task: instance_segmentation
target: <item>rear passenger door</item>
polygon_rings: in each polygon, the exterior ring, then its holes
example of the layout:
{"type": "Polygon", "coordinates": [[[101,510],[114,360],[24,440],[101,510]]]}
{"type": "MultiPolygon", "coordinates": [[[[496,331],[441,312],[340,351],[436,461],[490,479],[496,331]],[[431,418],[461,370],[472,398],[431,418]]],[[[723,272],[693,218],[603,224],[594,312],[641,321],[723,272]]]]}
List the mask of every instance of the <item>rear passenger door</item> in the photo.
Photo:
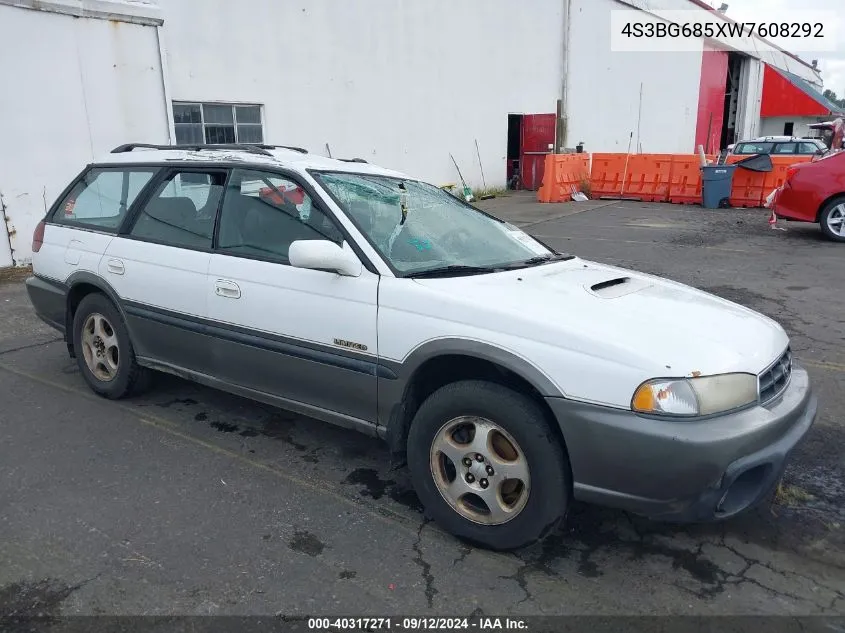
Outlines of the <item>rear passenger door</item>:
{"type": "Polygon", "coordinates": [[[103,254],[125,220],[127,212],[143,189],[153,178],[159,169],[154,167],[93,167],[80,176],[67,192],[46,221],[49,226],[40,252],[33,255],[39,275],[64,282],[73,274],[79,272],[98,273],[103,254]]]}
{"type": "Polygon", "coordinates": [[[100,274],[115,290],[121,299],[137,356],[142,360],[205,373],[209,368],[210,354],[203,321],[207,315],[206,280],[211,252],[214,223],[227,175],[226,169],[166,169],[151,186],[147,199],[139,204],[127,226],[110,244],[100,264],[100,274]]]}
{"type": "Polygon", "coordinates": [[[215,375],[230,383],[285,400],[288,407],[343,424],[360,427],[362,421],[373,424],[376,418],[377,374],[377,302],[378,276],[364,268],[357,278],[331,272],[290,267],[287,250],[295,240],[329,240],[351,250],[330,214],[291,176],[257,170],[235,169],[230,177],[220,214],[216,250],[211,257],[207,286],[210,326],[215,335],[213,344],[215,375]]]}

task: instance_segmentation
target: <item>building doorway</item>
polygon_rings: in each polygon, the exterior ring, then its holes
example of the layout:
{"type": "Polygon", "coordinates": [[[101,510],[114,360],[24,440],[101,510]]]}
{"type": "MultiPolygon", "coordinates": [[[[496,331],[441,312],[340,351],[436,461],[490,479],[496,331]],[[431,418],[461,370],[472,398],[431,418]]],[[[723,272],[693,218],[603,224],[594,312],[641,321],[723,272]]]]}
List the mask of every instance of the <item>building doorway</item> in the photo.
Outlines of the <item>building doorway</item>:
{"type": "Polygon", "coordinates": [[[542,182],[546,155],[553,152],[556,130],[556,113],[548,114],[508,114],[508,143],[507,166],[508,189],[517,189],[538,190],[542,182]]]}
{"type": "Polygon", "coordinates": [[[519,172],[519,166],[521,151],[522,122],[523,118],[523,114],[508,114],[507,143],[506,174],[507,189],[520,189],[519,172]]]}
{"type": "Polygon", "coordinates": [[[731,51],[728,55],[728,64],[725,88],[724,107],[722,131],[720,141],[720,150],[743,139],[737,139],[738,121],[738,112],[740,104],[740,88],[743,63],[747,56],[731,51]]]}

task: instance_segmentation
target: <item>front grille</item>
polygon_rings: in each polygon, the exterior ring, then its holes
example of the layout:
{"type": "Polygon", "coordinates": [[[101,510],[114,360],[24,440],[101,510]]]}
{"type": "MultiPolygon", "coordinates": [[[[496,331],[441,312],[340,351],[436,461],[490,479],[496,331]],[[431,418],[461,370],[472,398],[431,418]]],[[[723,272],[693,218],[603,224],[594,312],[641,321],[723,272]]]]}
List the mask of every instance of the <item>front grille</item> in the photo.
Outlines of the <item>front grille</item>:
{"type": "Polygon", "coordinates": [[[760,402],[764,404],[779,396],[784,391],[788,384],[792,373],[792,355],[791,351],[788,347],[784,354],[768,368],[759,374],[758,379],[758,389],[760,402]]]}

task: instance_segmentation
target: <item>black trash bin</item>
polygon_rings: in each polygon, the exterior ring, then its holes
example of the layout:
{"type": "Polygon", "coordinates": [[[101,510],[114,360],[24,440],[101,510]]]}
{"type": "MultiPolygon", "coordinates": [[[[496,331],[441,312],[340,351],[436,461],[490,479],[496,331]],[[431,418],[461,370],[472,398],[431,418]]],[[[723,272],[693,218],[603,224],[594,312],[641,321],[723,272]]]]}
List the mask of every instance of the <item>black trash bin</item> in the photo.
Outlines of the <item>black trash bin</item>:
{"type": "Polygon", "coordinates": [[[701,167],[702,175],[702,202],[704,207],[709,209],[726,208],[730,206],[729,200],[732,186],[733,175],[737,165],[708,165],[701,167]]]}

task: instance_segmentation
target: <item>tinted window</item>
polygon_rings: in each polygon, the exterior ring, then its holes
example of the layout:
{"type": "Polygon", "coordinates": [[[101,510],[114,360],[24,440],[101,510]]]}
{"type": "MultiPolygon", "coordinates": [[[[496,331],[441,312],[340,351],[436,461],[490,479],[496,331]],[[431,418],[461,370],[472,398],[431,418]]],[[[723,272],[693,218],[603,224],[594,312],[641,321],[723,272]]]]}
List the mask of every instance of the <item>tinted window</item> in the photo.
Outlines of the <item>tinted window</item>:
{"type": "Polygon", "coordinates": [[[297,240],[330,240],[340,244],[343,237],[331,219],[314,206],[308,194],[294,182],[276,174],[246,170],[234,170],[222,206],[218,239],[218,248],[225,253],[251,255],[262,258],[268,258],[287,263],[290,244],[297,240]]]}
{"type": "Polygon", "coordinates": [[[796,143],[780,143],[775,146],[773,153],[776,154],[796,154],[796,143]]]}
{"type": "Polygon", "coordinates": [[[757,142],[755,143],[741,143],[737,145],[734,151],[735,154],[750,155],[771,153],[774,144],[770,142],[757,142]]]}
{"type": "Polygon", "coordinates": [[[226,175],[224,171],[197,172],[175,172],[158,186],[150,199],[141,210],[130,234],[133,236],[169,245],[198,248],[211,248],[215,215],[223,190],[226,175]]]}
{"type": "Polygon", "coordinates": [[[60,204],[52,219],[57,222],[92,226],[114,231],[119,227],[129,208],[157,170],[153,168],[147,169],[134,168],[130,170],[122,169],[96,168],[87,172],[60,204]]]}

